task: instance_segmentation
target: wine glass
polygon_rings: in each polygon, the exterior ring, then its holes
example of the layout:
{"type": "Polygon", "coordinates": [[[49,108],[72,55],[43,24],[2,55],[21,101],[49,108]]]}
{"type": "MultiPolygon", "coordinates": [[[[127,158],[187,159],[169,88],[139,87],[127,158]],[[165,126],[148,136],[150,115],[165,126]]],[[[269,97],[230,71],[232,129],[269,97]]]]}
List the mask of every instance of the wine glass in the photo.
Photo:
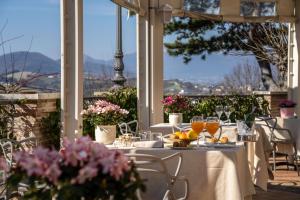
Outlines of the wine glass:
{"type": "Polygon", "coordinates": [[[191,126],[193,131],[198,135],[197,140],[197,146],[199,146],[199,136],[200,134],[203,130],[205,126],[205,120],[204,122],[203,117],[199,116],[194,116],[191,120],[191,126]]]}
{"type": "Polygon", "coordinates": [[[206,121],[206,128],[207,132],[211,135],[212,139],[214,139],[214,135],[217,133],[218,129],[220,129],[220,133],[219,138],[220,138],[222,130],[221,129],[220,123],[218,118],[216,117],[208,117],[206,121]]]}
{"type": "Polygon", "coordinates": [[[220,121],[220,119],[224,111],[223,108],[223,106],[219,106],[221,105],[217,106],[216,106],[215,111],[217,114],[220,121]]]}
{"type": "Polygon", "coordinates": [[[229,123],[231,123],[230,116],[232,112],[232,108],[229,106],[225,106],[224,108],[224,112],[227,118],[229,123]]]}

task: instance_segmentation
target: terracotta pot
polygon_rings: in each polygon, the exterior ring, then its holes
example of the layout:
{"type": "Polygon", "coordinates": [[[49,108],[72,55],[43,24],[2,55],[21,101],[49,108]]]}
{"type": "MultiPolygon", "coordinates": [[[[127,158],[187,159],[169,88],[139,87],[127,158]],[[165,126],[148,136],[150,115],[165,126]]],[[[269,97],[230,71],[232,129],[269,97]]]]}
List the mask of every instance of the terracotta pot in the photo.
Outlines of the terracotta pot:
{"type": "Polygon", "coordinates": [[[169,116],[169,121],[170,125],[176,126],[181,125],[183,120],[183,116],[182,113],[170,113],[169,116]]]}
{"type": "Polygon", "coordinates": [[[102,143],[105,144],[112,144],[116,138],[116,125],[108,125],[102,126],[104,125],[97,125],[95,129],[95,138],[96,142],[102,143]]]}
{"type": "Polygon", "coordinates": [[[281,118],[287,119],[288,118],[292,118],[294,117],[295,109],[294,107],[289,107],[291,108],[280,108],[280,112],[281,118]]]}

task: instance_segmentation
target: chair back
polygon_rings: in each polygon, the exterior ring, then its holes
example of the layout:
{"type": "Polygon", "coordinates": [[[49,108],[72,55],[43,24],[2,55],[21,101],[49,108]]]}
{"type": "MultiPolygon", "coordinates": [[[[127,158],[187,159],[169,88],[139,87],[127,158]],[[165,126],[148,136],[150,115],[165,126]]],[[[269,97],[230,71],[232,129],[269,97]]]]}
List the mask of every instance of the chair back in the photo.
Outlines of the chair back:
{"type": "MultiPolygon", "coordinates": [[[[188,180],[182,176],[178,176],[179,174],[182,162],[182,154],[179,152],[163,158],[147,154],[126,154],[130,159],[134,161],[134,162],[137,167],[137,169],[143,178],[148,177],[146,178],[153,179],[155,176],[159,176],[158,180],[160,183],[154,182],[156,183],[149,185],[156,188],[156,190],[152,188],[147,188],[151,191],[157,192],[152,195],[157,195],[157,193],[162,191],[164,187],[166,191],[163,194],[163,199],[181,199],[183,200],[188,198],[188,180]],[[184,194],[181,198],[176,198],[174,186],[177,181],[184,181],[184,194]],[[177,158],[177,164],[175,170],[173,174],[170,173],[171,169],[167,168],[166,161],[177,158]],[[160,184],[162,181],[162,185],[160,184]]],[[[140,198],[141,200],[141,194],[139,194],[140,198]]]]}
{"type": "Polygon", "coordinates": [[[8,141],[7,142],[1,143],[0,144],[1,149],[1,153],[6,161],[9,167],[11,167],[13,163],[13,146],[12,142],[8,141]]]}
{"type": "Polygon", "coordinates": [[[290,143],[293,139],[292,135],[289,129],[279,127],[277,122],[277,118],[267,117],[265,118],[261,118],[260,120],[264,123],[259,123],[264,126],[263,127],[265,131],[268,136],[270,141],[273,142],[279,141],[283,142],[285,141],[290,143]]]}
{"type": "Polygon", "coordinates": [[[138,121],[136,120],[132,120],[134,121],[126,122],[128,123],[124,122],[118,124],[121,134],[132,134],[134,136],[138,136],[138,129],[139,129],[138,125],[138,121]]]}

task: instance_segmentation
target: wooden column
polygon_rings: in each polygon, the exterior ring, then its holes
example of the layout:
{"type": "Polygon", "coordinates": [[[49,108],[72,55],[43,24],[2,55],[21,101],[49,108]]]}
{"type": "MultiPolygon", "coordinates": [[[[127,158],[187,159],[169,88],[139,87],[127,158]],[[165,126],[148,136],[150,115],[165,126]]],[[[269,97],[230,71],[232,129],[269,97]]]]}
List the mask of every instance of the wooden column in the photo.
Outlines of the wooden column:
{"type": "Polygon", "coordinates": [[[80,113],[82,111],[83,99],[83,0],[61,0],[61,99],[62,121],[62,136],[67,137],[73,139],[81,135],[82,131],[82,119],[80,113]]]}

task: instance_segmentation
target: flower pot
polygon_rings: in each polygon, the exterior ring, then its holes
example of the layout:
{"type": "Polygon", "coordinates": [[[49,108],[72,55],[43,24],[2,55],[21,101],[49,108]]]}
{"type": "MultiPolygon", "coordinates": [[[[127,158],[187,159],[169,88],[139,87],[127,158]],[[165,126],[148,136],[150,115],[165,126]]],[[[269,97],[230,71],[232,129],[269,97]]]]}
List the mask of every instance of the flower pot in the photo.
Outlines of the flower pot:
{"type": "Polygon", "coordinates": [[[291,107],[287,108],[280,108],[280,112],[281,118],[287,119],[288,118],[293,118],[294,116],[295,109],[294,107],[291,107]]]}
{"type": "Polygon", "coordinates": [[[95,129],[95,138],[96,142],[102,143],[105,144],[112,144],[116,138],[116,125],[108,125],[102,126],[104,125],[97,125],[95,129]]]}
{"type": "Polygon", "coordinates": [[[181,125],[183,120],[183,116],[182,113],[170,113],[169,116],[169,121],[170,125],[176,126],[181,125]]]}

